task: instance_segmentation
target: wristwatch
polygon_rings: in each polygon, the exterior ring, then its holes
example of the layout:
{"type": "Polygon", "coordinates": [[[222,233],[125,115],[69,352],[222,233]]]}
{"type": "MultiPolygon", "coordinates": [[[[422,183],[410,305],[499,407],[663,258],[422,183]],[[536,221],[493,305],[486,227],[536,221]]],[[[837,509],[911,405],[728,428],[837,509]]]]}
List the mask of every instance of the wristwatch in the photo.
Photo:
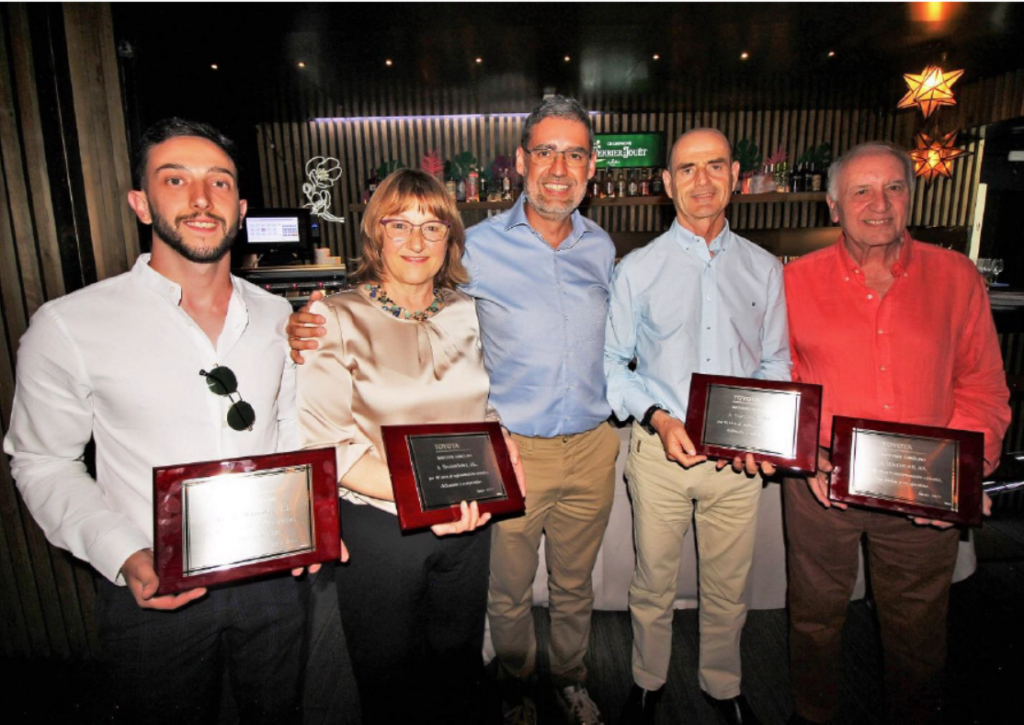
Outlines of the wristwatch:
{"type": "Polygon", "coordinates": [[[656,404],[648,408],[640,422],[640,426],[647,432],[652,435],[656,434],[655,429],[651,426],[651,421],[654,415],[658,411],[669,412],[664,408],[656,404]]]}

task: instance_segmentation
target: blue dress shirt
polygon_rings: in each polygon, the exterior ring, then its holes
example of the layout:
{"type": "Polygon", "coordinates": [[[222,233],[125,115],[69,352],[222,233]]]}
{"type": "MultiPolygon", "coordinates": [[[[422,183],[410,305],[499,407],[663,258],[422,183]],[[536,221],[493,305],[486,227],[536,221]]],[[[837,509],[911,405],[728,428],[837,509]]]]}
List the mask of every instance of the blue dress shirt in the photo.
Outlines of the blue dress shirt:
{"type": "Polygon", "coordinates": [[[491,382],[490,400],[508,429],[523,436],[552,437],[582,433],[596,427],[609,417],[603,369],[604,336],[615,251],[610,237],[598,226],[575,210],[571,216],[572,232],[557,248],[553,248],[530,226],[524,210],[525,194],[511,209],[469,228],[463,260],[471,281],[460,289],[476,299],[485,363],[491,382]]]}
{"type": "Polygon", "coordinates": [[[730,231],[728,224],[710,245],[675,222],[669,231],[645,247],[626,256],[616,270],[612,284],[611,311],[606,331],[605,369],[608,380],[608,399],[617,418],[641,418],[652,405],[659,404],[680,420],[685,420],[691,376],[695,372],[788,381],[791,369],[782,265],[773,255],[730,231]],[[627,367],[635,356],[637,364],[634,372],[627,367]]]}

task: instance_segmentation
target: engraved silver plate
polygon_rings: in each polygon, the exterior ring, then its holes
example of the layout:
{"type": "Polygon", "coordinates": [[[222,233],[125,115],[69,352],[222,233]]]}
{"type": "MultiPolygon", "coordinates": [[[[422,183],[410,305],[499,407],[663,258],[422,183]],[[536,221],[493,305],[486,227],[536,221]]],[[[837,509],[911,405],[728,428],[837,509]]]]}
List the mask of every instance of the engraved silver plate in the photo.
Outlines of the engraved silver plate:
{"type": "Polygon", "coordinates": [[[914,436],[854,428],[853,432],[852,453],[852,469],[848,493],[936,508],[956,512],[959,507],[959,442],[955,440],[914,436]]]}
{"type": "Polygon", "coordinates": [[[793,458],[796,454],[800,398],[800,392],[767,390],[717,384],[709,384],[708,388],[702,444],[708,446],[714,446],[736,450],[775,455],[786,458],[793,458]]]}
{"type": "Polygon", "coordinates": [[[182,564],[184,577],[313,551],[315,540],[311,466],[303,465],[190,479],[182,481],[182,564]]]}

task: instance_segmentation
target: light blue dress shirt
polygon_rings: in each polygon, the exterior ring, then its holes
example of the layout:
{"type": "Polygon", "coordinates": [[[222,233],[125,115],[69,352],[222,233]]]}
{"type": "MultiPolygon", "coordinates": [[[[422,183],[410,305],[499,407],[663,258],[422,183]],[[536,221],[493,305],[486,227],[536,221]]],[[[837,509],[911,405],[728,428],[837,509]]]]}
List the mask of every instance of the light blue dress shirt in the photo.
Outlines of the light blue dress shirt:
{"type": "Polygon", "coordinates": [[[685,420],[692,373],[701,373],[789,381],[791,369],[782,264],[771,254],[732,232],[728,225],[709,245],[675,221],[669,231],[643,248],[628,254],[617,267],[612,283],[611,310],[606,332],[605,369],[608,380],[608,399],[617,418],[624,420],[631,415],[639,421],[652,405],[660,405],[681,420],[685,420]],[[627,366],[636,357],[635,372],[627,366]]]}
{"type": "Polygon", "coordinates": [[[603,370],[604,336],[615,251],[610,237],[598,226],[575,210],[570,235],[555,250],[529,225],[524,208],[525,195],[511,209],[469,228],[463,260],[471,281],[460,289],[476,299],[485,363],[491,382],[490,400],[508,429],[523,436],[550,437],[577,434],[593,429],[610,416],[603,370]]]}

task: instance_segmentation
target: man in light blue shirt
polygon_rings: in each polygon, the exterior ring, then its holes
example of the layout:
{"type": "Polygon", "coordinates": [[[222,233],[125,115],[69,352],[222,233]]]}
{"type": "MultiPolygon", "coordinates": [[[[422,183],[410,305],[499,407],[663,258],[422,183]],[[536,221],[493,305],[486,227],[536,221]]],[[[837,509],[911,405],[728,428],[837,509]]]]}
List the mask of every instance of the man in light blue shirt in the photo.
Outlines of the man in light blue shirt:
{"type": "Polygon", "coordinates": [[[486,366],[491,378],[491,401],[518,444],[527,483],[526,515],[493,525],[490,586],[488,610],[492,639],[505,681],[506,722],[527,723],[536,721],[529,690],[536,664],[536,639],[531,609],[540,540],[545,533],[551,616],[550,668],[558,696],[570,723],[599,725],[602,716],[584,687],[593,597],[592,572],[612,507],[618,438],[610,425],[603,370],[604,336],[615,251],[610,236],[577,211],[595,167],[592,126],[587,112],[573,100],[556,96],[541,103],[526,120],[515,162],[526,189],[513,208],[469,229],[463,261],[471,278],[463,290],[476,298],[486,366]]]}
{"type": "MultiPolygon", "coordinates": [[[[787,322],[781,264],[774,256],[730,231],[724,214],[739,171],[726,138],[714,129],[693,129],[675,143],[664,178],[678,215],[669,232],[622,260],[614,275],[605,351],[609,403],[619,419],[635,418],[626,470],[633,506],[637,561],[629,596],[634,635],[633,660],[634,684],[623,719],[629,722],[651,722],[667,675],[671,645],[671,624],[683,538],[696,511],[700,565],[700,682],[702,690],[729,722],[756,723],[756,717],[741,695],[739,641],[747,610],[741,599],[752,559],[761,482],[754,457],[733,461],[732,471],[702,463],[684,426],[691,376],[694,372],[779,380],[790,380],[787,322]]],[[[774,472],[769,463],[759,466],[768,475],[774,472]]]]}

